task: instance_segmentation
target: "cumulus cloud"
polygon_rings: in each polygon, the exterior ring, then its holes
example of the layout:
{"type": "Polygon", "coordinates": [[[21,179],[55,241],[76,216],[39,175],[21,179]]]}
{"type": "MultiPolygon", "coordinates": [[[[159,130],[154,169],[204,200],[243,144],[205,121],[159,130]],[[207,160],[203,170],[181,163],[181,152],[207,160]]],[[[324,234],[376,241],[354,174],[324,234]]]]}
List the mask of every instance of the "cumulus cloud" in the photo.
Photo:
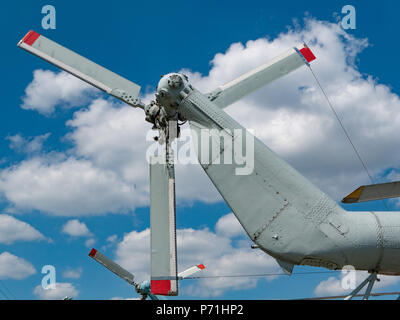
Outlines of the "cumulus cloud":
{"type": "Polygon", "coordinates": [[[66,234],[72,237],[73,238],[84,237],[89,238],[85,240],[85,247],[89,247],[93,246],[96,241],[93,234],[90,231],[86,225],[86,224],[76,219],[73,219],[64,224],[62,228],[62,233],[66,234]]]}
{"type": "Polygon", "coordinates": [[[233,213],[231,213],[226,215],[219,219],[215,227],[216,231],[216,232],[228,237],[232,238],[236,236],[241,236],[246,235],[245,231],[236,218],[233,213]]]}
{"type": "MultiPolygon", "coordinates": [[[[38,210],[58,215],[82,215],[124,212],[149,203],[149,171],[145,156],[146,150],[153,141],[146,141],[145,137],[150,137],[156,133],[148,133],[149,125],[143,119],[143,111],[109,100],[97,99],[91,101],[88,108],[77,111],[67,125],[71,130],[67,137],[74,147],[63,154],[64,158],[55,160],[47,155],[38,156],[2,170],[0,174],[0,190],[12,205],[12,209],[25,209],[38,210]]],[[[397,168],[400,151],[392,137],[400,136],[400,99],[387,85],[380,83],[371,75],[362,74],[356,63],[360,53],[368,47],[368,41],[346,33],[338,24],[306,18],[303,27],[290,28],[274,38],[261,38],[243,43],[233,43],[225,52],[216,54],[211,62],[211,68],[207,75],[183,69],[194,86],[204,92],[208,92],[218,86],[267,61],[297,44],[306,42],[317,57],[312,66],[369,169],[377,180],[388,180],[384,173],[389,168],[397,168]]],[[[308,68],[304,66],[227,108],[227,112],[246,127],[254,130],[255,134],[272,149],[318,186],[337,200],[357,186],[369,182],[367,176],[326,103],[308,68]]],[[[86,95],[85,83],[71,84],[65,73],[56,74],[37,70],[33,81],[27,88],[25,107],[37,105],[37,111],[51,113],[59,103],[78,104],[78,95],[86,95]],[[55,99],[51,94],[45,103],[42,92],[56,92],[55,99]],[[58,88],[49,90],[50,83],[58,88]],[[65,81],[70,84],[63,89],[65,81]]],[[[222,199],[199,165],[176,165],[178,204],[189,204],[195,201],[216,202],[222,199]]]]}
{"type": "Polygon", "coordinates": [[[46,239],[40,232],[27,223],[17,219],[9,215],[5,214],[0,214],[0,243],[5,244],[10,244],[16,241],[23,241],[44,240],[46,239]]]}
{"type": "Polygon", "coordinates": [[[33,80],[25,90],[25,95],[23,98],[22,108],[28,110],[35,110],[42,114],[49,115],[55,111],[55,107],[59,105],[69,107],[83,106],[90,101],[90,97],[97,91],[97,89],[77,78],[63,71],[56,73],[49,70],[43,70],[39,69],[34,71],[33,76],[33,80]]]}
{"type": "Polygon", "coordinates": [[[87,227],[86,224],[76,219],[69,220],[69,221],[63,225],[62,232],[69,235],[73,237],[88,237],[92,236],[92,234],[87,227]]]}
{"type": "Polygon", "coordinates": [[[104,251],[108,250],[110,248],[115,246],[118,242],[118,235],[114,234],[115,235],[108,236],[106,240],[107,243],[101,247],[101,250],[104,251]]]}
{"type": "MultiPolygon", "coordinates": [[[[398,167],[399,152],[392,137],[400,135],[399,97],[387,85],[380,83],[370,75],[366,75],[359,71],[356,62],[360,53],[369,46],[367,39],[360,39],[348,34],[337,24],[307,18],[303,28],[290,29],[273,39],[262,38],[244,43],[233,43],[226,52],[217,54],[211,62],[211,70],[207,76],[188,70],[184,70],[195,86],[206,92],[267,61],[296,44],[306,42],[318,58],[311,64],[353,141],[376,180],[386,179],[380,175],[387,168],[398,167]]],[[[228,107],[226,111],[246,127],[254,129],[256,136],[326,192],[338,199],[356,186],[369,182],[367,176],[327,104],[308,68],[303,67],[228,107]]]]}
{"type": "Polygon", "coordinates": [[[125,182],[120,180],[115,172],[101,169],[93,166],[92,162],[85,160],[79,160],[73,157],[60,159],[52,157],[37,157],[20,162],[15,166],[3,170],[0,174],[0,189],[8,200],[15,206],[11,209],[20,210],[38,210],[60,216],[77,216],[84,215],[126,212],[133,207],[132,200],[133,187],[125,182]]]}
{"type": "MultiPolygon", "coordinates": [[[[63,153],[53,153],[37,155],[5,169],[0,172],[0,190],[13,205],[9,211],[36,210],[60,216],[76,216],[112,213],[124,213],[132,211],[137,207],[149,205],[149,165],[146,159],[146,148],[153,142],[149,126],[144,120],[142,111],[138,110],[102,99],[96,99],[85,109],[75,112],[73,119],[66,124],[74,130],[66,136],[73,144],[73,149],[63,153]]],[[[177,187],[177,198],[186,202],[198,200],[210,202],[222,200],[200,167],[194,164],[186,166],[176,165],[177,187]],[[198,185],[204,186],[199,190],[198,185]],[[194,179],[197,183],[193,184],[194,179]]]]}
{"type": "Polygon", "coordinates": [[[62,275],[65,278],[75,279],[79,279],[81,277],[83,270],[82,268],[78,268],[74,269],[68,269],[63,272],[62,275]]]}
{"type": "MultiPolygon", "coordinates": [[[[318,284],[314,290],[315,296],[329,296],[344,295],[349,294],[355,289],[350,289],[346,288],[346,285],[342,285],[343,278],[349,274],[344,273],[337,277],[330,277],[327,279],[322,281],[318,284]]],[[[378,275],[379,283],[377,280],[374,284],[374,290],[382,289],[399,283],[400,279],[396,276],[392,276],[378,275]]],[[[355,284],[357,286],[369,276],[368,272],[364,271],[354,271],[356,279],[355,284]]],[[[360,294],[364,293],[366,289],[366,286],[358,293],[360,294]]]]}
{"type": "MultiPolygon", "coordinates": [[[[135,186],[134,195],[139,205],[148,204],[149,186],[149,164],[146,158],[146,154],[149,147],[154,146],[155,142],[152,138],[157,134],[150,129],[150,125],[144,121],[144,116],[142,110],[134,110],[130,107],[126,106],[121,107],[108,101],[97,99],[87,109],[76,112],[73,119],[66,124],[74,129],[68,136],[75,146],[74,150],[76,154],[92,161],[94,165],[105,170],[116,172],[121,179],[135,186]]],[[[219,201],[221,198],[199,165],[195,164],[182,165],[178,163],[175,168],[177,181],[176,190],[177,198],[185,203],[197,200],[209,202],[219,201]]]]}
{"type": "Polygon", "coordinates": [[[43,143],[47,140],[50,135],[50,133],[46,133],[46,134],[33,137],[26,138],[18,134],[12,136],[8,136],[7,138],[10,142],[10,148],[20,153],[33,154],[37,153],[42,151],[43,145],[43,143]]]}
{"type": "Polygon", "coordinates": [[[28,277],[31,275],[36,273],[36,270],[32,264],[26,260],[22,258],[16,256],[8,252],[4,252],[0,254],[0,279],[15,279],[20,280],[28,277]]]}
{"type": "Polygon", "coordinates": [[[110,243],[116,243],[117,239],[118,241],[118,237],[115,233],[114,235],[112,235],[108,237],[107,237],[106,241],[110,243]]]}
{"type": "Polygon", "coordinates": [[[79,292],[78,291],[74,286],[73,284],[69,283],[65,283],[57,282],[54,289],[48,288],[50,289],[45,289],[40,285],[36,286],[33,292],[39,299],[44,300],[60,300],[68,296],[68,297],[75,298],[77,297],[79,292]]]}
{"type": "MultiPolygon", "coordinates": [[[[228,282],[226,278],[212,278],[223,274],[224,276],[275,272],[279,272],[279,267],[273,258],[258,250],[250,250],[250,241],[246,241],[242,234],[242,240],[235,243],[231,237],[236,237],[238,233],[225,234],[215,233],[208,229],[188,229],[177,229],[178,263],[179,272],[202,262],[207,268],[198,275],[211,277],[198,280],[196,284],[184,286],[183,293],[194,296],[211,297],[219,296],[226,290],[241,290],[255,287],[261,278],[229,278],[228,282]]],[[[134,274],[137,281],[148,280],[150,267],[150,229],[139,231],[133,231],[125,235],[123,239],[118,245],[116,251],[116,259],[119,264],[134,274]]],[[[224,221],[230,219],[230,215],[222,217],[216,225],[224,225],[224,221]]]]}
{"type": "Polygon", "coordinates": [[[85,246],[89,248],[90,247],[91,247],[96,243],[96,239],[92,238],[90,238],[85,241],[85,246]]]}

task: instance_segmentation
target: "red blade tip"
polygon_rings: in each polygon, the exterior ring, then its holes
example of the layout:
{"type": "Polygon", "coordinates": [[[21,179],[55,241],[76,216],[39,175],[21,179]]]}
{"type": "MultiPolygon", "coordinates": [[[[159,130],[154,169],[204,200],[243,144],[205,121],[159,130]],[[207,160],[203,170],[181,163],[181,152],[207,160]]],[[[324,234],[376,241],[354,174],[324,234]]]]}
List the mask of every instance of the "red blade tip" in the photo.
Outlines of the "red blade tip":
{"type": "Polygon", "coordinates": [[[36,31],[31,30],[23,37],[22,42],[23,42],[31,46],[32,46],[37,39],[40,35],[41,34],[34,32],[36,31]]]}
{"type": "Polygon", "coordinates": [[[314,55],[310,49],[310,48],[305,46],[305,47],[300,50],[300,52],[306,60],[308,63],[316,59],[315,55],[314,55]]]}
{"type": "Polygon", "coordinates": [[[94,257],[96,255],[97,251],[97,250],[93,248],[90,252],[89,255],[90,257],[94,257]]]}

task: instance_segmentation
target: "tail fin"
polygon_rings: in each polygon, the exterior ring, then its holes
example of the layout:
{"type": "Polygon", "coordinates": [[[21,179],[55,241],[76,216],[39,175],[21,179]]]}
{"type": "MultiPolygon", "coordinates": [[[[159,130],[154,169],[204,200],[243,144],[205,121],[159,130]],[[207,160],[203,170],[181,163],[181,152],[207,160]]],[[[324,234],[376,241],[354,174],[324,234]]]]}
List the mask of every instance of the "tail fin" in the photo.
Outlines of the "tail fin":
{"type": "Polygon", "coordinates": [[[183,110],[187,110],[194,141],[197,145],[198,157],[200,164],[252,240],[264,250],[277,258],[287,261],[299,263],[302,255],[310,254],[314,247],[304,245],[300,239],[308,241],[313,238],[312,231],[320,240],[318,226],[333,212],[341,213],[345,211],[335,202],[255,137],[232,118],[198,91],[194,89],[183,101],[181,105],[183,110]],[[223,133],[223,142],[211,134],[209,139],[202,139],[207,129],[210,133],[214,130],[223,133]],[[204,163],[203,153],[208,155],[213,154],[212,160],[204,163]],[[239,163],[236,159],[236,154],[243,155],[244,163],[239,163]],[[294,259],[289,258],[286,254],[299,253],[294,259]],[[233,161],[224,163],[224,159],[228,155],[233,161]],[[218,153],[214,156],[214,146],[218,153]]]}

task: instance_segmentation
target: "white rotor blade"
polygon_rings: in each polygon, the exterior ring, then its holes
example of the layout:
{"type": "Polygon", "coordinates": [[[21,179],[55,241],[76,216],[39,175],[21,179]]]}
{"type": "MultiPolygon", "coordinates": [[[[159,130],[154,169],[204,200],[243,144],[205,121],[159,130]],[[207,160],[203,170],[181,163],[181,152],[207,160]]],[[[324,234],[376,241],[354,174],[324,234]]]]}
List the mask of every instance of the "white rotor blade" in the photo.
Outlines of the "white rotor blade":
{"type": "Polygon", "coordinates": [[[396,181],[398,182],[393,182],[377,184],[368,185],[362,186],[358,188],[342,199],[342,203],[356,203],[383,199],[390,198],[400,197],[400,181],[396,181]]]}
{"type": "Polygon", "coordinates": [[[129,283],[129,284],[134,285],[134,276],[128,271],[123,268],[119,265],[102,254],[95,249],[94,248],[90,251],[89,256],[91,257],[99,263],[101,264],[118,276],[120,277],[129,283]]]}
{"type": "Polygon", "coordinates": [[[19,47],[47,61],[102,90],[114,96],[132,106],[137,107],[145,107],[140,101],[139,96],[140,86],[99,65],[84,57],[33,31],[29,31],[18,44],[19,47]]]}
{"type": "Polygon", "coordinates": [[[191,267],[179,273],[178,276],[179,279],[183,279],[189,277],[194,274],[205,269],[205,267],[203,264],[199,264],[191,267]]]}
{"type": "Polygon", "coordinates": [[[177,267],[177,250],[176,241],[175,208],[175,183],[173,167],[169,167],[165,164],[154,163],[151,158],[150,169],[150,214],[151,236],[151,293],[157,295],[178,295],[177,267]]]}
{"type": "Polygon", "coordinates": [[[224,108],[271,82],[280,78],[281,77],[314,60],[315,56],[306,45],[301,45],[291,49],[268,62],[219,87],[210,93],[208,95],[209,99],[221,108],[224,108]]]}

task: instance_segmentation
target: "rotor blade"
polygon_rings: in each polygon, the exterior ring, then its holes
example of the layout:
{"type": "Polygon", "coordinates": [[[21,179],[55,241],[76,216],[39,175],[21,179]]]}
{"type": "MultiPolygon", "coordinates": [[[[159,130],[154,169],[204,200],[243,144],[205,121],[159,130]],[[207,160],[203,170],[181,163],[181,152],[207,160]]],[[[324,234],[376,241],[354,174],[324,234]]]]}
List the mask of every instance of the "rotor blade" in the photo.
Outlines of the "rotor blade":
{"type": "Polygon", "coordinates": [[[95,249],[94,248],[90,251],[89,256],[91,257],[99,263],[101,264],[118,276],[120,277],[129,283],[129,284],[134,285],[134,276],[128,271],[123,268],[119,265],[102,254],[95,249]]]}
{"type": "Polygon", "coordinates": [[[139,107],[144,108],[144,105],[140,102],[139,97],[140,86],[99,65],[76,53],[33,31],[29,31],[18,44],[19,47],[47,61],[77,77],[119,99],[134,107],[139,107]]]}
{"type": "Polygon", "coordinates": [[[221,108],[226,107],[269,83],[314,60],[315,56],[305,44],[293,48],[282,54],[270,61],[217,88],[215,90],[208,94],[209,99],[221,108]]]}
{"type": "MultiPolygon", "coordinates": [[[[302,300],[319,300],[338,299],[343,299],[347,297],[349,295],[343,295],[341,296],[333,296],[321,297],[309,298],[299,299],[302,300]]],[[[379,296],[396,295],[400,295],[400,292],[385,292],[383,293],[371,293],[370,296],[379,296]]],[[[360,294],[358,294],[353,297],[363,297],[364,295],[364,293],[360,294]]]]}
{"type": "Polygon", "coordinates": [[[184,279],[191,276],[192,275],[196,273],[205,269],[205,267],[203,264],[199,264],[191,267],[179,273],[178,276],[179,279],[184,279]]]}
{"type": "Polygon", "coordinates": [[[151,293],[158,295],[178,295],[177,267],[176,227],[175,222],[175,188],[174,169],[173,164],[158,163],[154,163],[154,158],[150,159],[150,213],[151,235],[151,293]]]}
{"type": "Polygon", "coordinates": [[[377,200],[391,198],[400,197],[400,180],[395,182],[383,183],[379,184],[375,184],[362,186],[358,188],[342,199],[342,203],[357,203],[361,202],[377,200]]]}

